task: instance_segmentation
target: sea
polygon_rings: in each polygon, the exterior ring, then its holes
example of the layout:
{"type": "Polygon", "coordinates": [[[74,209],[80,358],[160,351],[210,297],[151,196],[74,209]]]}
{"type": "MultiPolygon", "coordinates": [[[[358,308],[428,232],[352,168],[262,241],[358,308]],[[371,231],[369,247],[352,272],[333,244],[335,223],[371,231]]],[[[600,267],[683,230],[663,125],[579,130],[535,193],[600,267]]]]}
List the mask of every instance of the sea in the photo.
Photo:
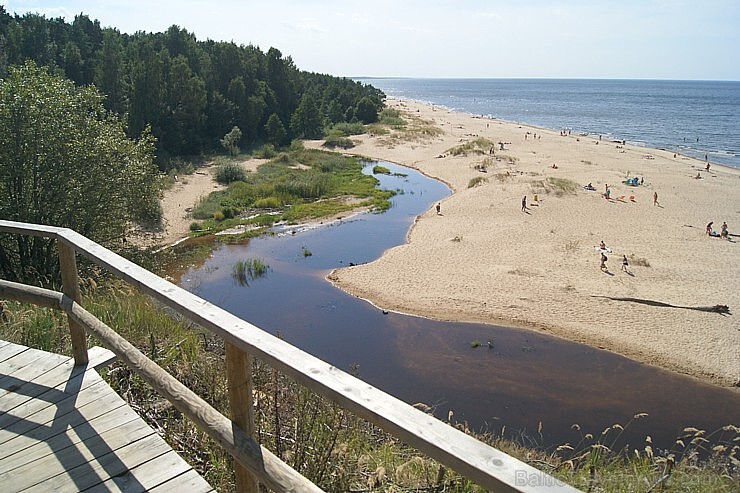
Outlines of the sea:
{"type": "Polygon", "coordinates": [[[569,130],[573,133],[602,136],[607,139],[624,140],[632,144],[674,152],[714,163],[740,168],[740,81],[618,80],[592,79],[528,79],[356,78],[361,82],[372,85],[391,97],[417,100],[442,106],[451,110],[556,130],[569,130]]]}

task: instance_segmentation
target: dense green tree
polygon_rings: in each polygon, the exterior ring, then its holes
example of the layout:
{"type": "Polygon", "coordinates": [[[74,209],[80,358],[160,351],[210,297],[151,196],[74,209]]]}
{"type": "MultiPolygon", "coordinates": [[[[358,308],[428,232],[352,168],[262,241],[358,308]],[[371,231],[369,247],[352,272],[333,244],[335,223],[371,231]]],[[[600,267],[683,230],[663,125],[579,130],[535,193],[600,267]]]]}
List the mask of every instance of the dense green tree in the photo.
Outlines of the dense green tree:
{"type": "Polygon", "coordinates": [[[201,147],[200,143],[207,99],[204,81],[198,76],[192,73],[184,56],[179,55],[169,62],[166,90],[166,110],[162,116],[162,126],[161,131],[162,147],[174,155],[196,155],[201,147]]]}
{"type": "Polygon", "coordinates": [[[129,47],[129,56],[131,60],[127,74],[129,78],[128,83],[130,90],[130,102],[128,106],[130,130],[135,134],[137,134],[150,125],[156,136],[160,135],[160,120],[164,109],[163,98],[165,91],[162,85],[163,75],[163,64],[159,53],[155,50],[153,40],[147,37],[139,36],[129,47]]]}
{"type": "MultiPolygon", "coordinates": [[[[104,98],[94,87],[78,88],[70,81],[28,62],[22,66],[10,67],[6,78],[0,81],[0,217],[10,220],[69,227],[105,245],[114,245],[122,239],[131,222],[157,223],[160,218],[157,170],[153,163],[153,140],[146,130],[138,141],[129,139],[119,118],[105,110],[102,103],[104,98]]],[[[51,241],[43,238],[18,237],[0,236],[0,276],[10,279],[20,279],[28,275],[53,275],[57,270],[57,258],[51,241]]]]}
{"type": "Polygon", "coordinates": [[[366,124],[373,123],[378,120],[378,113],[377,109],[375,105],[369,97],[362,97],[357,104],[355,115],[360,121],[366,124]]]}
{"type": "Polygon", "coordinates": [[[158,165],[166,170],[169,160],[219,149],[219,141],[235,125],[243,132],[241,145],[257,146],[273,138],[267,125],[268,117],[276,113],[288,134],[283,142],[302,136],[320,137],[325,124],[369,119],[382,108],[383,95],[377,89],[349,79],[299,71],[290,57],[271,47],[266,53],[253,45],[238,45],[232,42],[198,41],[193,34],[175,25],[160,33],[123,34],[112,28],[101,29],[99,22],[80,13],[70,25],[61,18],[48,19],[36,14],[10,16],[2,9],[0,13],[0,77],[6,66],[22,64],[29,59],[56,72],[62,72],[80,86],[94,83],[106,97],[105,108],[126,115],[128,136],[135,137],[148,126],[156,140],[158,165]],[[358,101],[368,98],[359,108],[358,101]]]}
{"type": "Polygon", "coordinates": [[[297,109],[293,114],[290,121],[290,126],[294,137],[298,138],[317,139],[323,137],[323,131],[324,123],[318,107],[313,97],[309,94],[304,94],[297,109]]]}
{"type": "Polygon", "coordinates": [[[275,112],[268,119],[265,128],[268,143],[270,143],[276,147],[280,146],[284,143],[287,133],[284,126],[279,117],[275,112]]]}

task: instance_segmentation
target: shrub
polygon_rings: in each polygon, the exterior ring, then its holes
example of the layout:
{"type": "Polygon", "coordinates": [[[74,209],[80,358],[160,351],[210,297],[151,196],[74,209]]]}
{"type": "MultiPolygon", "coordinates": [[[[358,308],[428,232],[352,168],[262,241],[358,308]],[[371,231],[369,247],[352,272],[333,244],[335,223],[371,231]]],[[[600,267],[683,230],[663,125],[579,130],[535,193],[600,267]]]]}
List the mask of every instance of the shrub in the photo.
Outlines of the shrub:
{"type": "Polygon", "coordinates": [[[194,232],[201,231],[202,229],[202,224],[198,222],[192,222],[189,227],[190,231],[194,232]]]}
{"type": "Polygon", "coordinates": [[[226,207],[222,208],[222,213],[225,219],[233,219],[235,215],[235,210],[231,207],[226,207]]]}
{"type": "Polygon", "coordinates": [[[262,198],[254,202],[254,207],[256,208],[269,209],[273,209],[280,208],[282,204],[280,200],[277,197],[271,196],[269,197],[262,198]]]}
{"type": "Polygon", "coordinates": [[[214,214],[222,208],[219,196],[215,194],[219,192],[214,192],[208,196],[200,198],[192,213],[195,219],[203,220],[212,218],[214,214]]]}
{"type": "Polygon", "coordinates": [[[217,182],[226,185],[236,181],[244,181],[246,178],[246,172],[242,166],[237,163],[229,162],[221,165],[216,169],[215,178],[217,182]]]}
{"type": "Polygon", "coordinates": [[[333,149],[338,147],[344,149],[349,149],[354,147],[354,143],[349,138],[333,134],[329,134],[325,139],[323,146],[328,148],[333,149]]]}
{"type": "Polygon", "coordinates": [[[223,212],[219,210],[220,211],[216,211],[213,215],[213,219],[218,222],[220,222],[224,220],[225,218],[223,212]]]}
{"type": "Polygon", "coordinates": [[[275,147],[271,144],[265,144],[255,152],[255,155],[260,158],[266,159],[270,159],[274,158],[277,154],[275,147]]]}
{"type": "Polygon", "coordinates": [[[373,168],[373,174],[381,174],[390,175],[391,173],[389,169],[383,166],[379,165],[375,165],[373,168]]]}

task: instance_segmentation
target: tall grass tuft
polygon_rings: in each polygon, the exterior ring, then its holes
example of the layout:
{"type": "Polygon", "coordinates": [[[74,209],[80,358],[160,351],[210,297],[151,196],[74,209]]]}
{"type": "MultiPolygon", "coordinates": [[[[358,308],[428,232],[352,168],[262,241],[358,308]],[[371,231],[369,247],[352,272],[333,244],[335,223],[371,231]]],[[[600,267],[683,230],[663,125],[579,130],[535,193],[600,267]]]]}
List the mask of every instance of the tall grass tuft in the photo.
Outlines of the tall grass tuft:
{"type": "Polygon", "coordinates": [[[467,188],[472,188],[477,186],[482,185],[488,182],[488,179],[484,177],[479,176],[471,179],[468,184],[467,188]]]}
{"type": "Polygon", "coordinates": [[[250,280],[265,277],[270,267],[260,259],[254,258],[250,258],[246,260],[240,260],[235,263],[232,268],[232,277],[236,283],[242,286],[248,286],[250,280]]]}

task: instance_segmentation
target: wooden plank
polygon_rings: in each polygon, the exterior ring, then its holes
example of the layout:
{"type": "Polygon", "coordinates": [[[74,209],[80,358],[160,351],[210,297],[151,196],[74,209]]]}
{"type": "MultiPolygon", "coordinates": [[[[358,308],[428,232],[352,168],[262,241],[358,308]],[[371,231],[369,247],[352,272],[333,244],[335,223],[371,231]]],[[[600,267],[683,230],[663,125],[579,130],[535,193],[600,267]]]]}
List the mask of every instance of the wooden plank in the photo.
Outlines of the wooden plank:
{"type": "Polygon", "coordinates": [[[4,361],[0,366],[0,371],[2,375],[0,378],[0,387],[10,381],[16,380],[24,375],[34,373],[34,366],[41,365],[46,361],[52,361],[55,367],[64,363],[65,358],[61,357],[50,359],[45,358],[45,354],[43,352],[31,349],[27,349],[4,361]],[[15,378],[17,374],[19,377],[15,378]]]}
{"type": "MultiPolygon", "coordinates": [[[[94,370],[79,366],[75,367],[72,359],[67,356],[65,363],[39,376],[31,382],[22,383],[17,381],[13,392],[3,396],[2,403],[2,411],[16,415],[15,408],[31,402],[30,406],[38,408],[45,407],[48,403],[60,400],[66,396],[57,395],[61,392],[69,396],[100,380],[99,376],[94,370]]],[[[4,415],[0,415],[0,428],[7,426],[4,415]]],[[[22,414],[30,412],[27,408],[22,414]]]]}
{"type": "Polygon", "coordinates": [[[88,350],[88,358],[89,356],[88,368],[92,368],[97,371],[109,365],[117,359],[116,355],[111,351],[103,347],[95,346],[88,350]]]}
{"type": "Polygon", "coordinates": [[[0,363],[0,385],[0,411],[7,411],[7,406],[3,399],[7,394],[22,394],[33,391],[31,383],[41,378],[47,373],[64,365],[70,358],[30,349],[13,358],[0,363]]]}
{"type": "MultiPolygon", "coordinates": [[[[155,488],[187,473],[193,470],[178,454],[171,450],[170,451],[152,460],[145,462],[121,475],[112,478],[86,491],[85,493],[124,492],[136,491],[140,487],[148,492],[155,488]]],[[[178,490],[190,493],[194,491],[208,491],[212,489],[202,477],[195,475],[200,480],[194,478],[191,484],[185,489],[178,490]]],[[[171,488],[169,491],[178,491],[171,488]]]]}
{"type": "Polygon", "coordinates": [[[24,346],[20,345],[10,342],[11,341],[0,340],[0,363],[8,358],[12,357],[19,352],[28,349],[24,346]]]}
{"type": "MultiPolygon", "coordinates": [[[[101,456],[94,457],[84,449],[78,451],[89,461],[76,467],[66,468],[52,477],[46,477],[37,481],[20,479],[19,483],[8,482],[9,491],[20,491],[31,488],[35,491],[61,491],[78,492],[95,486],[111,478],[125,474],[127,471],[168,452],[170,447],[155,433],[139,440],[131,442],[122,447],[101,456]],[[15,484],[22,484],[23,488],[18,488],[15,484]]],[[[36,469],[29,471],[31,476],[44,466],[39,465],[36,469]]],[[[131,488],[135,491],[144,491],[144,488],[137,488],[134,483],[131,488]]],[[[15,475],[12,479],[16,479],[15,475]]]]}
{"type": "Polygon", "coordinates": [[[121,412],[121,408],[117,408],[101,415],[89,421],[75,417],[68,423],[63,422],[61,426],[49,427],[41,427],[49,430],[49,435],[34,438],[22,437],[27,446],[23,447],[19,440],[12,441],[14,448],[4,452],[9,452],[0,461],[0,476],[8,472],[35,461],[42,461],[50,455],[66,454],[65,449],[69,447],[82,446],[89,448],[95,445],[98,440],[104,440],[109,446],[114,442],[108,441],[111,431],[126,437],[134,437],[143,429],[147,429],[150,434],[154,432],[132,411],[127,413],[121,412]]]}
{"type": "MultiPolygon", "coordinates": [[[[24,382],[18,382],[8,381],[5,389],[0,382],[0,412],[10,412],[17,406],[35,398],[45,399],[44,393],[48,393],[53,389],[62,390],[66,387],[79,387],[77,379],[82,379],[85,368],[74,368],[74,361],[68,357],[61,357],[65,362],[42,373],[36,369],[46,368],[51,365],[28,366],[29,373],[21,375],[16,373],[13,377],[24,382]],[[25,385],[31,382],[35,385],[25,385]]],[[[107,365],[116,358],[113,352],[97,346],[90,349],[90,359],[89,367],[97,369],[107,365]]],[[[4,364],[0,363],[0,374],[3,373],[4,364]]],[[[82,385],[90,385],[89,376],[87,383],[82,385]]],[[[52,362],[51,358],[46,361],[52,362]]]]}
{"type": "Polygon", "coordinates": [[[210,493],[215,490],[194,470],[192,469],[172,479],[148,490],[148,493],[165,493],[176,492],[199,493],[210,493]]]}
{"type": "Polygon", "coordinates": [[[71,396],[63,401],[60,406],[52,405],[46,407],[36,413],[26,417],[16,416],[16,420],[8,426],[0,429],[0,442],[4,445],[0,451],[0,458],[17,450],[32,445],[36,441],[50,437],[50,429],[54,432],[64,431],[53,427],[54,420],[67,419],[70,413],[76,413],[88,419],[92,419],[118,407],[125,406],[119,396],[105,388],[106,384],[101,381],[101,387],[95,386],[89,388],[101,391],[85,393],[80,396],[71,396]],[[76,401],[81,404],[79,408],[74,407],[76,401]]]}

